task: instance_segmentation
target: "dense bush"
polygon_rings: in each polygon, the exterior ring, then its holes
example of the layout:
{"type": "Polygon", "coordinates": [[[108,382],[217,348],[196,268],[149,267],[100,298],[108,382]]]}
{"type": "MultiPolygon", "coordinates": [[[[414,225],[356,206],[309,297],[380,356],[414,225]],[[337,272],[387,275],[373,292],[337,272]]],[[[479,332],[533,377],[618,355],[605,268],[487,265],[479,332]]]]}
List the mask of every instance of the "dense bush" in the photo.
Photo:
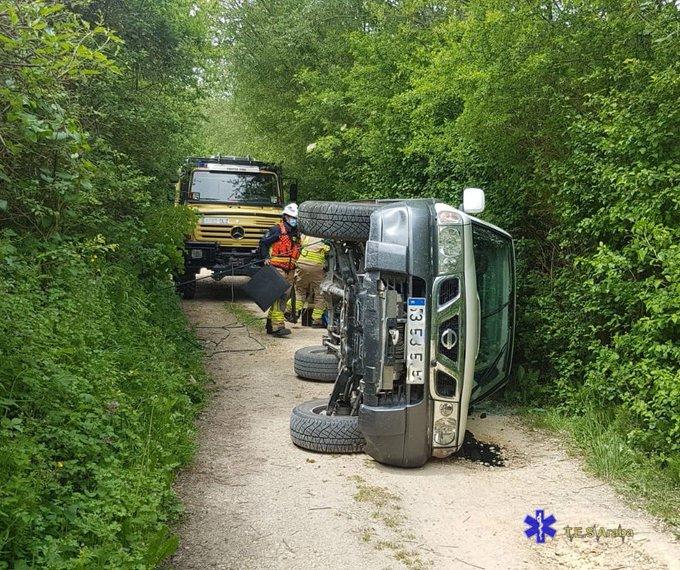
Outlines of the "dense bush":
{"type": "Polygon", "coordinates": [[[368,196],[434,196],[457,204],[464,185],[484,186],[489,200],[486,217],[511,231],[516,239],[519,265],[518,398],[528,403],[552,403],[571,415],[602,409],[628,444],[665,463],[680,451],[679,251],[680,79],[679,8],[672,1],[591,0],[507,2],[498,0],[432,3],[416,0],[395,3],[346,1],[275,0],[264,5],[258,2],[232,7],[227,52],[231,98],[214,104],[230,122],[223,138],[209,142],[286,161],[300,178],[307,196],[347,199],[368,196]],[[253,37],[248,30],[267,28],[266,36],[253,37]]]}
{"type": "Polygon", "coordinates": [[[34,247],[21,240],[1,241],[4,258],[0,280],[0,339],[2,400],[0,486],[2,557],[10,566],[93,567],[153,566],[175,547],[166,525],[178,508],[170,487],[173,471],[190,457],[194,441],[193,420],[201,393],[199,355],[171,292],[141,286],[132,267],[109,262],[99,246],[34,247]],[[15,252],[30,250],[32,260],[15,252]]]}
{"type": "Polygon", "coordinates": [[[188,331],[169,277],[182,257],[178,252],[184,234],[194,221],[190,213],[168,202],[169,180],[181,156],[191,147],[198,93],[201,44],[209,40],[204,2],[167,1],[160,6],[140,0],[60,3],[49,0],[0,1],[0,374],[0,568],[153,567],[174,549],[176,541],[167,527],[179,509],[171,489],[174,470],[189,458],[194,444],[193,420],[201,399],[200,352],[188,331]]]}
{"type": "Polygon", "coordinates": [[[560,396],[579,411],[616,406],[618,420],[634,446],[665,458],[680,451],[680,328],[680,194],[680,151],[676,141],[680,119],[680,111],[673,102],[680,94],[677,60],[663,70],[638,61],[630,61],[617,81],[636,80],[635,88],[592,97],[570,127],[570,154],[565,160],[552,165],[558,223],[549,240],[569,253],[548,290],[538,289],[540,296],[528,302],[534,318],[542,323],[540,344],[529,343],[527,353],[535,347],[549,358],[531,361],[534,366],[552,369],[560,396]],[[538,311],[553,318],[541,318],[538,311]]]}

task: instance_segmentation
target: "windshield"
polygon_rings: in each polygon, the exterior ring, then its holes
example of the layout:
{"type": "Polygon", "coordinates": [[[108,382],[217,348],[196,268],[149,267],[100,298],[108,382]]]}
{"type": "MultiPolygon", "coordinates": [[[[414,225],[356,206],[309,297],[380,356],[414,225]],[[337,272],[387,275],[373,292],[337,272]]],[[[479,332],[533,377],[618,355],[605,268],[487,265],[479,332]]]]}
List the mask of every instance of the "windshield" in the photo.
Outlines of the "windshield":
{"type": "Polygon", "coordinates": [[[217,171],[202,171],[198,170],[193,173],[191,188],[189,196],[191,202],[215,202],[261,204],[278,204],[277,180],[273,174],[232,173],[217,171]]]}
{"type": "Polygon", "coordinates": [[[480,346],[475,368],[475,378],[478,390],[485,392],[491,391],[499,384],[507,379],[511,360],[514,308],[514,273],[512,240],[506,236],[474,222],[472,229],[478,293],[481,307],[480,346]]]}

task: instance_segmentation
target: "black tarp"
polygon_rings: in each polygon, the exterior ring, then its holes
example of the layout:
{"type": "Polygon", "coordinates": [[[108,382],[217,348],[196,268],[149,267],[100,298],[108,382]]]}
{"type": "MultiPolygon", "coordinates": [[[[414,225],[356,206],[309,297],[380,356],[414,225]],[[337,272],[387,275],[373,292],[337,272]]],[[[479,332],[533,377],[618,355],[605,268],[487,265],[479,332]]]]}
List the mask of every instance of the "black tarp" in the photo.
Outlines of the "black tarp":
{"type": "Polygon", "coordinates": [[[284,295],[290,286],[286,281],[275,269],[270,266],[264,266],[252,276],[250,280],[243,288],[246,294],[258,305],[261,310],[265,311],[269,309],[276,299],[284,295]]]}

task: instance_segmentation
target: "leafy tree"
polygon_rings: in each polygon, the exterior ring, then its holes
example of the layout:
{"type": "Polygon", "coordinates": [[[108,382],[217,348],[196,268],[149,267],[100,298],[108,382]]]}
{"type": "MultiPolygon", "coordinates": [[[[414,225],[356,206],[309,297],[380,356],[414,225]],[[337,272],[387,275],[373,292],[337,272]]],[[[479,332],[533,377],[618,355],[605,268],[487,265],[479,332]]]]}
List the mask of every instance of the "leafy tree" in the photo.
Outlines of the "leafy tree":
{"type": "Polygon", "coordinates": [[[517,241],[520,280],[517,395],[525,401],[550,401],[573,415],[592,409],[604,410],[631,445],[658,459],[660,465],[679,464],[680,396],[678,389],[678,181],[679,9],[672,1],[589,0],[509,2],[497,0],[433,3],[421,0],[390,2],[372,0],[355,12],[335,2],[254,2],[227,8],[227,20],[238,22],[225,43],[225,95],[215,101],[216,116],[222,107],[239,127],[228,131],[221,144],[287,161],[300,176],[306,196],[320,198],[435,196],[456,205],[464,185],[480,185],[488,190],[487,218],[511,230],[517,241]],[[313,16],[322,11],[330,16],[323,23],[313,16]]]}
{"type": "Polygon", "coordinates": [[[167,200],[168,177],[191,146],[200,98],[201,67],[209,63],[213,8],[208,2],[57,2],[50,0],[0,1],[0,358],[0,568],[154,567],[177,547],[168,525],[179,509],[171,488],[172,472],[190,457],[193,446],[193,421],[201,396],[200,354],[181,314],[169,276],[181,258],[179,247],[194,218],[187,210],[172,207],[167,200]]]}

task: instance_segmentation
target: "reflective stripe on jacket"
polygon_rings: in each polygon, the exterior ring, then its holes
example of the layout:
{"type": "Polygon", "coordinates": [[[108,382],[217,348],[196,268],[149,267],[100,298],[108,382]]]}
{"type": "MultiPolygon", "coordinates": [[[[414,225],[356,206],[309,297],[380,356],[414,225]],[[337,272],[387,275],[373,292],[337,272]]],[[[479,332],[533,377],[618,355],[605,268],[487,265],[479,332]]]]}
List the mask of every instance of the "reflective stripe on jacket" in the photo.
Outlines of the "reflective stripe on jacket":
{"type": "Polygon", "coordinates": [[[323,266],[325,263],[326,257],[330,247],[324,243],[321,239],[303,235],[301,241],[301,252],[299,260],[299,263],[304,263],[323,266]]]}
{"type": "Polygon", "coordinates": [[[300,255],[301,248],[298,240],[291,238],[284,223],[280,222],[278,226],[280,233],[278,240],[271,245],[269,252],[270,265],[286,270],[291,270],[295,268],[296,262],[300,255]]]}

